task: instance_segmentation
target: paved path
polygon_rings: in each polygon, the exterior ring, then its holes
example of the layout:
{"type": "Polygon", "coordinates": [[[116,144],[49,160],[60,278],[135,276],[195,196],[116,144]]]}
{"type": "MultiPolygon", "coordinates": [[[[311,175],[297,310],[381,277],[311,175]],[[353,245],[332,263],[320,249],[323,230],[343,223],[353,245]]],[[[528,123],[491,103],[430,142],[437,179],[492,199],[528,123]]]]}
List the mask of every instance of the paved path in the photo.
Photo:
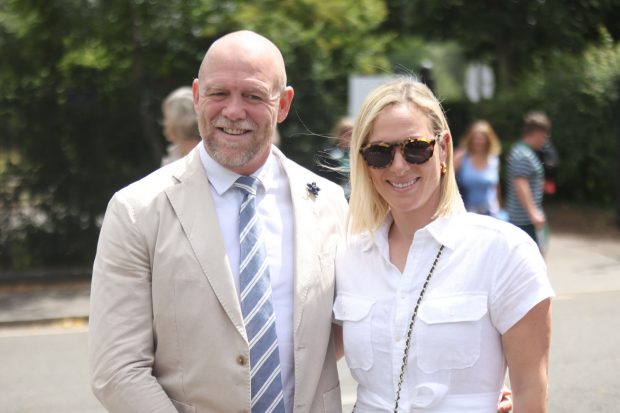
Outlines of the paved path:
{"type": "Polygon", "coordinates": [[[48,323],[63,324],[70,324],[78,320],[86,321],[88,317],[90,285],[89,279],[66,282],[37,282],[27,285],[0,286],[0,328],[13,326],[48,323]]]}

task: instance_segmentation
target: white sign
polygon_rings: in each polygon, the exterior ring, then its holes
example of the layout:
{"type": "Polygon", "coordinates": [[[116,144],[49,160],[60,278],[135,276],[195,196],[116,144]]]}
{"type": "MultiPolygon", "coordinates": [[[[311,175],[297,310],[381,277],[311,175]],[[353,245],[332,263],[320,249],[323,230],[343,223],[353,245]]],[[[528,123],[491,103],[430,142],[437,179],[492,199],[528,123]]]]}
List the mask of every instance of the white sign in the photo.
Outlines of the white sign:
{"type": "Polygon", "coordinates": [[[495,86],[495,81],[494,74],[490,66],[486,64],[474,63],[468,66],[465,75],[465,91],[467,96],[471,102],[478,102],[483,99],[489,99],[493,97],[495,86]]]}
{"type": "Polygon", "coordinates": [[[348,115],[353,119],[355,118],[364,100],[370,92],[379,86],[387,82],[396,79],[395,75],[390,74],[388,75],[375,75],[371,76],[353,75],[349,77],[348,98],[348,115]]]}

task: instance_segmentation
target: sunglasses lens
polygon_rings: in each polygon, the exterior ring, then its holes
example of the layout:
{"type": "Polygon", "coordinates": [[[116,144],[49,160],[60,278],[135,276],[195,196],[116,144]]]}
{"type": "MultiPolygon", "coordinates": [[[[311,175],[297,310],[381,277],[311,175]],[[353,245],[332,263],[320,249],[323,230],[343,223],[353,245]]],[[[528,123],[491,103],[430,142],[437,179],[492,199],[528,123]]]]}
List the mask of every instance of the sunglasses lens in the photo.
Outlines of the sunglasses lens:
{"type": "Polygon", "coordinates": [[[394,148],[389,146],[377,145],[369,145],[363,152],[363,156],[368,166],[376,168],[383,168],[390,164],[393,158],[393,152],[394,148]]]}
{"type": "Polygon", "coordinates": [[[404,149],[405,158],[407,162],[414,164],[421,164],[426,162],[432,157],[434,148],[434,141],[428,142],[420,140],[412,140],[405,144],[404,149]]]}

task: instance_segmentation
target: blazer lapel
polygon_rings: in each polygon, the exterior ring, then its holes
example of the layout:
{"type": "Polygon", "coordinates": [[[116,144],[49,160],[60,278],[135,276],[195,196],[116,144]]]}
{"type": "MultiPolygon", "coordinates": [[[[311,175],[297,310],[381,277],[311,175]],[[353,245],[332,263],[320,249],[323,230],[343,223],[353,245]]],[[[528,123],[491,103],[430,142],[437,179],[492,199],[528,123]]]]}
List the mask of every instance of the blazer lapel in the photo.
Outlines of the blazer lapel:
{"type": "Polygon", "coordinates": [[[298,330],[302,317],[303,310],[307,299],[308,291],[315,279],[312,275],[316,273],[319,264],[317,230],[315,226],[317,222],[317,212],[314,206],[314,198],[309,193],[306,186],[307,182],[303,180],[306,175],[296,173],[295,169],[288,165],[288,159],[276,150],[276,154],[280,157],[289,181],[292,199],[294,222],[294,238],[295,242],[294,255],[294,318],[293,322],[294,332],[298,330]]]}
{"type": "Polygon", "coordinates": [[[236,290],[226,255],[225,247],[213,201],[210,186],[200,158],[198,149],[196,147],[186,159],[185,165],[174,176],[180,183],[170,187],[165,191],[206,277],[223,308],[241,335],[246,338],[244,325],[236,290]]]}

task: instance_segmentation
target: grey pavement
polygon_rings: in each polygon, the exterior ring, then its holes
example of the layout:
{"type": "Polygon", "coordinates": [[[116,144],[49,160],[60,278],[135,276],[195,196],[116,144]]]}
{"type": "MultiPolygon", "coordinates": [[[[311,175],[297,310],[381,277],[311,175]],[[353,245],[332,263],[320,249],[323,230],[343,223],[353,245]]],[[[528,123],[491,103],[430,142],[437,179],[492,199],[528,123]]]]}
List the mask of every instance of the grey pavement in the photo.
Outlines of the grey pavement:
{"type": "Polygon", "coordinates": [[[44,324],[53,323],[68,324],[74,321],[87,320],[89,308],[90,280],[86,279],[75,279],[77,280],[57,282],[52,280],[46,281],[42,280],[26,283],[17,283],[13,282],[0,285],[0,328],[4,327],[23,326],[33,324],[44,324]]]}

